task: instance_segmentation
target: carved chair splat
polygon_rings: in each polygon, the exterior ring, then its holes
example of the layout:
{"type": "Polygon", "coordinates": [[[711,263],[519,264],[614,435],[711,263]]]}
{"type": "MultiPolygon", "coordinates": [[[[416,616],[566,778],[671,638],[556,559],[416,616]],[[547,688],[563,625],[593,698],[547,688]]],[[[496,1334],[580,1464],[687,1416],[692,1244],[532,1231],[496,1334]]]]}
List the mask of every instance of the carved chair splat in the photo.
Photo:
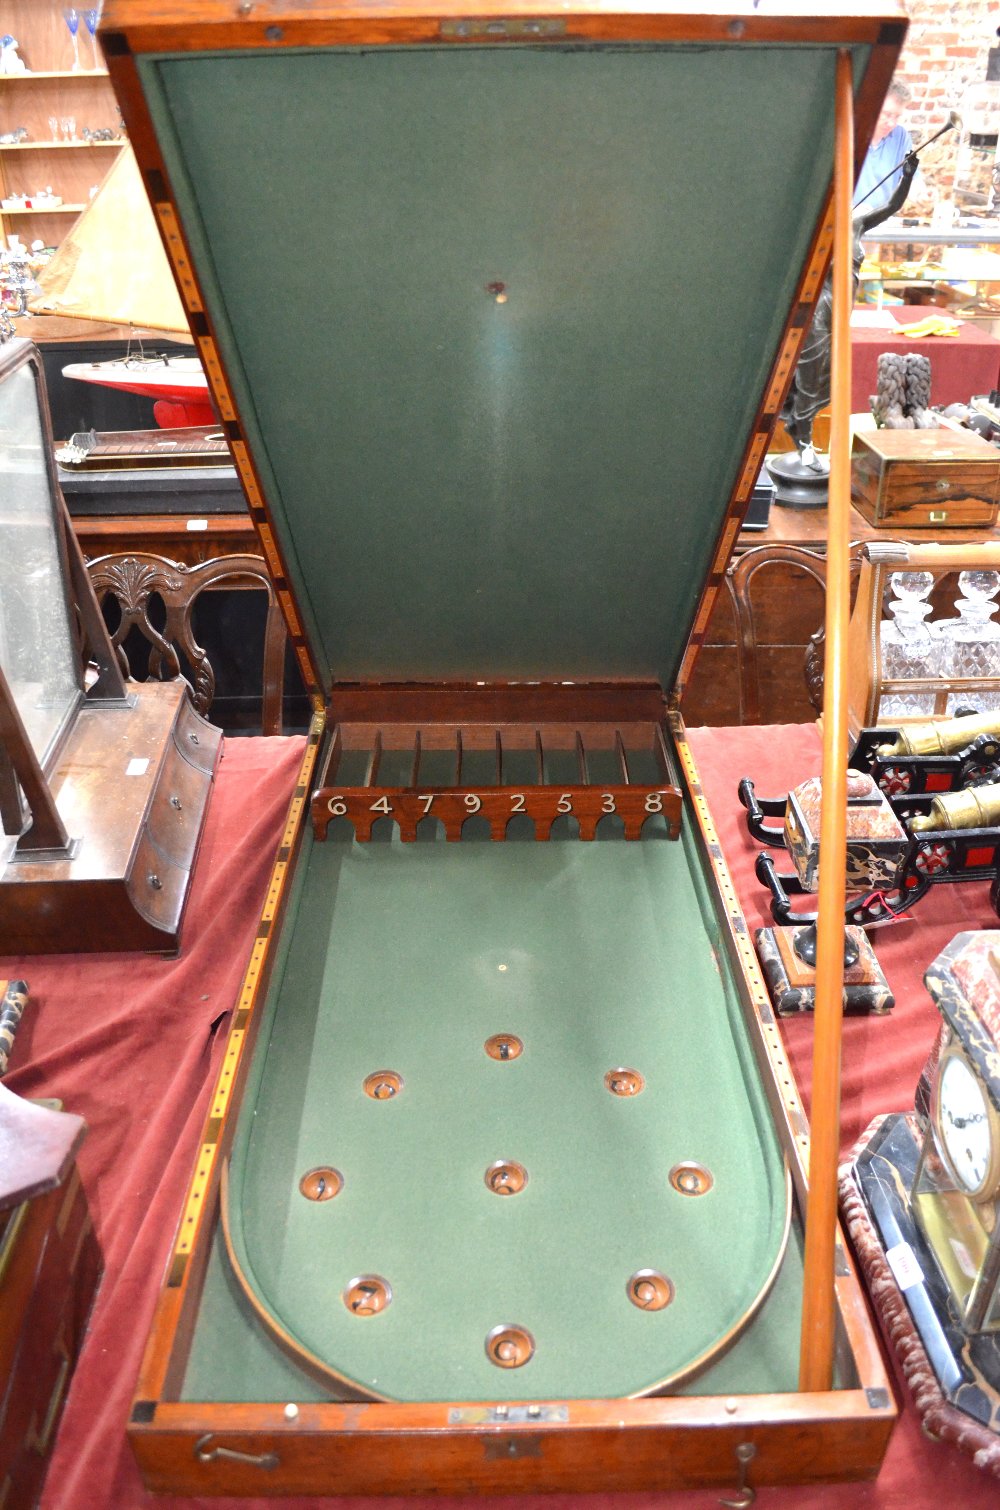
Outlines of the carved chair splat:
{"type": "Polygon", "coordinates": [[[262,589],[267,595],[263,658],[261,728],[264,735],[281,733],[286,630],[264,559],[251,555],[227,555],[191,565],[179,563],[153,553],[137,551],[100,556],[88,563],[88,572],[100,602],[111,596],[120,610],[120,622],[111,637],[124,674],[131,674],[124,641],[134,627],[150,644],[149,675],[166,681],[181,675],[182,655],[192,671],[192,700],[197,711],[207,716],[215,694],[216,678],[208,653],[195,638],[193,619],[194,606],[202,591],[221,587],[262,589]],[[161,629],[150,618],[151,599],[160,598],[166,615],[161,629]]]}

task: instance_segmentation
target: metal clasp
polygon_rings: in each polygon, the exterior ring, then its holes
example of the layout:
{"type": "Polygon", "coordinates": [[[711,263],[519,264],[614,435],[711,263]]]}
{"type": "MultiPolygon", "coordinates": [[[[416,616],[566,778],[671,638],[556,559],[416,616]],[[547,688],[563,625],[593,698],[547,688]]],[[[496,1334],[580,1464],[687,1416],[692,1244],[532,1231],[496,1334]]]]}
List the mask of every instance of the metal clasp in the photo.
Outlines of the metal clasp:
{"type": "Polygon", "coordinates": [[[748,1483],[748,1474],[749,1466],[756,1454],[756,1446],[752,1443],[739,1443],[734,1451],[739,1469],[739,1475],[736,1495],[731,1498],[720,1498],[720,1504],[734,1510],[747,1510],[756,1501],[756,1490],[748,1483]]]}
{"type": "Polygon", "coordinates": [[[194,1445],[194,1456],[201,1462],[211,1462],[220,1458],[272,1470],[279,1466],[280,1458],[274,1451],[256,1455],[219,1445],[210,1447],[214,1434],[210,1433],[199,1438],[194,1445]]]}

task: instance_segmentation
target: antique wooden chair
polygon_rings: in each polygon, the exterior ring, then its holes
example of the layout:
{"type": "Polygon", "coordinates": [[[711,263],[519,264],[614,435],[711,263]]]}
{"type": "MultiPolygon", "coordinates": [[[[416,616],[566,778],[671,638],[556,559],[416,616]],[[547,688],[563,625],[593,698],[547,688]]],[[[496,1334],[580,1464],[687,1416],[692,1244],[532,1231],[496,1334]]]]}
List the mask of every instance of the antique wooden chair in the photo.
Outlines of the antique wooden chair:
{"type": "MultiPolygon", "coordinates": [[[[757,630],[751,589],[756,576],[763,570],[794,568],[812,578],[826,592],[826,558],[823,553],[792,544],[770,544],[747,550],[730,566],[725,580],[733,606],[736,623],[736,652],[739,688],[739,723],[753,724],[762,722],[757,630]]],[[[810,703],[819,713],[822,709],[824,624],[820,622],[805,649],[804,674],[810,703]]],[[[860,545],[856,543],[851,546],[851,581],[856,581],[860,568],[860,545]]]]}
{"type": "Polygon", "coordinates": [[[264,560],[252,555],[227,555],[188,566],[152,553],[138,551],[101,556],[88,563],[88,570],[99,600],[115,599],[121,618],[111,635],[125,675],[133,675],[124,641],[136,629],[149,644],[148,676],[167,680],[189,672],[193,702],[199,712],[208,716],[216,690],[216,675],[207,652],[194,636],[193,611],[200,593],[212,588],[259,589],[267,594],[262,673],[261,730],[263,734],[281,734],[286,631],[264,560]],[[154,605],[155,598],[163,604],[162,624],[158,625],[151,614],[162,617],[154,605]]]}

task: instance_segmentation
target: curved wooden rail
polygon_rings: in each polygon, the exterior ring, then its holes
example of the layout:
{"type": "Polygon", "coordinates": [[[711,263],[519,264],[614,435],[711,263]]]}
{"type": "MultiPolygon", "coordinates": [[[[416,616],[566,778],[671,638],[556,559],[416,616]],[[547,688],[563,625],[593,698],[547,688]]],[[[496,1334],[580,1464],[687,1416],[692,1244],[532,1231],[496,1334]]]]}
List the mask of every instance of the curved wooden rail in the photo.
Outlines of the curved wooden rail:
{"type": "MultiPolygon", "coordinates": [[[[745,552],[730,566],[725,580],[734,611],[736,627],[736,651],[739,697],[739,724],[757,724],[762,723],[757,635],[752,596],[753,581],[759,572],[772,567],[795,567],[806,573],[825,591],[827,566],[825,553],[793,544],[772,544],[755,547],[745,552]]],[[[811,703],[819,712],[822,702],[822,650],[825,638],[825,626],[821,624],[810,638],[805,657],[805,677],[811,703]]],[[[850,549],[850,573],[853,581],[860,572],[862,545],[855,541],[850,549]]]]}

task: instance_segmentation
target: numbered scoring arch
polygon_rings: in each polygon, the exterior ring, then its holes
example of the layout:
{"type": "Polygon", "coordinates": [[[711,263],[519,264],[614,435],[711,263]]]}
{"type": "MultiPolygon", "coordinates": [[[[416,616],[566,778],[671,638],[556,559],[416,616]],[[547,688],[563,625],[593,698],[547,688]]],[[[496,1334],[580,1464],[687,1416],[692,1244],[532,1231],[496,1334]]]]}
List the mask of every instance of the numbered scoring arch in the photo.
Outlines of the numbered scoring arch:
{"type": "Polygon", "coordinates": [[[458,839],[466,819],[477,815],[488,820],[494,838],[503,839],[509,819],[523,814],[536,822],[536,837],[547,839],[553,821],[568,816],[577,819],[581,838],[594,838],[597,825],[603,817],[616,816],[623,820],[626,838],[638,839],[647,818],[663,816],[671,839],[679,836],[681,800],[676,787],[632,785],[602,787],[592,786],[543,787],[519,791],[508,788],[416,792],[411,789],[346,788],[334,787],[319,791],[313,799],[313,816],[317,839],[324,839],[331,820],[347,817],[353,823],[358,840],[369,840],[374,823],[387,817],[397,822],[403,840],[415,840],[417,823],[428,817],[441,820],[448,838],[458,839]]]}

